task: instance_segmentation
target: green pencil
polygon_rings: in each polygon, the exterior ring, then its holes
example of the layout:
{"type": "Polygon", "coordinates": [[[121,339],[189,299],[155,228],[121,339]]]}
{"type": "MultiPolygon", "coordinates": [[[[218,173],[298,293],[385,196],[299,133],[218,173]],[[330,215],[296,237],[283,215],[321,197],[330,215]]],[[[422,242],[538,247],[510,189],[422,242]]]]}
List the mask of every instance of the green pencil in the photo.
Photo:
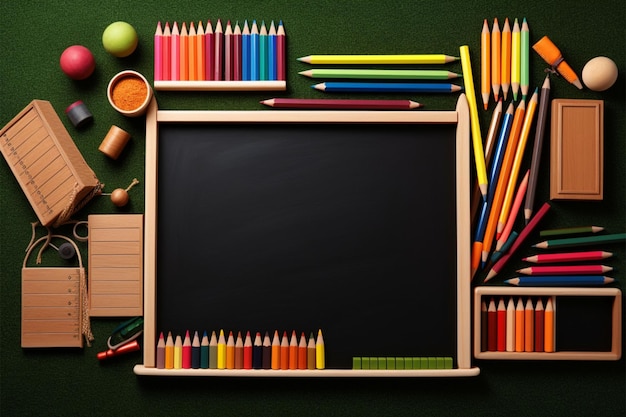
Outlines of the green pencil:
{"type": "Polygon", "coordinates": [[[540,237],[558,236],[575,234],[592,233],[596,233],[604,230],[604,227],[594,226],[578,226],[580,227],[561,228],[544,230],[540,231],[540,237]]]}
{"type": "Polygon", "coordinates": [[[618,234],[597,235],[581,237],[547,240],[534,245],[535,248],[547,249],[550,248],[557,248],[588,245],[594,244],[611,243],[618,242],[626,240],[626,233],[620,233],[618,234]]]}
{"type": "Polygon", "coordinates": [[[437,80],[446,80],[460,77],[460,74],[444,70],[398,70],[376,69],[312,69],[299,72],[299,74],[312,78],[327,78],[350,79],[414,79],[437,80]]]}

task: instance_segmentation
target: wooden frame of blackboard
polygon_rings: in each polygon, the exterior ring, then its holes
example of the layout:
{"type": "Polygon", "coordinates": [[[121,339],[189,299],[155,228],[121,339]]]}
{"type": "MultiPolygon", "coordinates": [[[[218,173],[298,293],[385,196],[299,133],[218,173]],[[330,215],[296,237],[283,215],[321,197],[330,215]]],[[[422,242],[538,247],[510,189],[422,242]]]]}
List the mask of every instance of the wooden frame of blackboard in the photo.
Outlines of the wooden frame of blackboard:
{"type": "Polygon", "coordinates": [[[479,375],[480,369],[471,365],[471,330],[470,248],[469,202],[470,196],[470,154],[469,150],[470,130],[469,111],[465,95],[461,93],[455,111],[421,111],[417,112],[399,111],[183,111],[158,110],[156,99],[152,101],[146,117],[146,172],[145,187],[146,191],[144,251],[144,330],[143,363],[134,366],[134,372],[139,375],[180,376],[249,376],[334,377],[454,377],[479,375]],[[393,133],[393,124],[424,124],[431,125],[442,124],[455,126],[454,147],[456,151],[454,162],[456,169],[454,176],[456,185],[455,213],[456,237],[456,288],[450,288],[456,296],[456,320],[456,329],[450,329],[455,335],[455,369],[386,370],[323,369],[319,370],[266,370],[160,369],[156,368],[157,325],[156,320],[157,272],[157,235],[159,128],[161,123],[246,124],[284,123],[289,124],[386,124],[393,133]]]}
{"type": "MultiPolygon", "coordinates": [[[[531,287],[521,288],[494,286],[480,286],[475,289],[474,300],[474,356],[478,359],[531,360],[617,360],[621,359],[622,341],[622,291],[618,288],[553,287],[531,287]],[[609,344],[611,350],[601,351],[562,350],[556,343],[554,352],[510,352],[482,351],[481,346],[481,335],[483,330],[481,324],[481,299],[485,297],[552,297],[555,307],[555,328],[558,332],[559,320],[558,298],[575,297],[605,297],[608,302],[612,302],[610,317],[605,319],[610,321],[611,339],[609,344]]],[[[584,338],[585,334],[581,334],[577,337],[584,338]]]]}

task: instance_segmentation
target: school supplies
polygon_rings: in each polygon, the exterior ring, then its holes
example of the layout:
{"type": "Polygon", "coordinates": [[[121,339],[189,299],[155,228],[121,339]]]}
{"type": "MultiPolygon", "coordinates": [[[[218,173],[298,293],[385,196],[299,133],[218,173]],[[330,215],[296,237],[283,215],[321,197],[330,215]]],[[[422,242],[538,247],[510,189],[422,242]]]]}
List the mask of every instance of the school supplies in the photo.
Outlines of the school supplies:
{"type": "Polygon", "coordinates": [[[451,93],[458,92],[462,90],[460,86],[454,84],[444,83],[406,83],[384,82],[326,82],[311,86],[317,90],[327,92],[358,93],[451,93]]]}
{"type": "Polygon", "coordinates": [[[571,238],[554,239],[543,241],[534,245],[533,247],[544,249],[552,249],[557,248],[581,246],[598,244],[622,242],[626,240],[626,233],[618,233],[616,234],[595,235],[571,238]]]}
{"type": "Polygon", "coordinates": [[[511,285],[520,286],[590,286],[603,285],[614,282],[614,279],[609,277],[598,275],[574,275],[568,276],[554,275],[542,276],[538,275],[536,276],[529,276],[513,278],[505,280],[504,282],[511,285]]]}
{"type": "Polygon", "coordinates": [[[363,110],[407,110],[419,108],[422,104],[409,100],[373,100],[329,99],[310,99],[272,98],[260,102],[260,103],[273,108],[302,109],[340,109],[363,110]]]}
{"type": "Polygon", "coordinates": [[[453,62],[459,59],[455,57],[443,54],[407,54],[405,55],[312,55],[298,58],[298,61],[311,64],[339,64],[343,65],[358,64],[442,64],[453,62]]]}
{"type": "Polygon", "coordinates": [[[545,36],[533,45],[533,50],[539,54],[544,61],[550,65],[552,70],[557,72],[563,76],[567,81],[574,85],[579,89],[583,88],[578,76],[565,60],[557,46],[546,36],[545,36]]]}
{"type": "Polygon", "coordinates": [[[434,80],[447,80],[460,77],[462,75],[446,70],[404,70],[382,69],[312,69],[299,72],[300,75],[312,78],[329,78],[352,79],[384,79],[405,80],[409,79],[434,80]]]}

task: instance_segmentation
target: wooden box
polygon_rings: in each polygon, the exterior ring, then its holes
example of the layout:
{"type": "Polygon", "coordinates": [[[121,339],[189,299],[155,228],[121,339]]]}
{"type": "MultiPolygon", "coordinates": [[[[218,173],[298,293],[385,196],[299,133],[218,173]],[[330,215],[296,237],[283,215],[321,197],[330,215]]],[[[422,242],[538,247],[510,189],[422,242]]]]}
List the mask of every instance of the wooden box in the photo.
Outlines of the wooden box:
{"type": "Polygon", "coordinates": [[[550,198],[554,200],[603,200],[603,100],[553,99],[552,104],[551,147],[551,165],[550,198]]]}
{"type": "Polygon", "coordinates": [[[0,149],[12,171],[33,208],[40,222],[45,226],[58,226],[67,220],[101,190],[101,186],[95,174],[87,164],[49,101],[34,100],[0,130],[0,149]]]}

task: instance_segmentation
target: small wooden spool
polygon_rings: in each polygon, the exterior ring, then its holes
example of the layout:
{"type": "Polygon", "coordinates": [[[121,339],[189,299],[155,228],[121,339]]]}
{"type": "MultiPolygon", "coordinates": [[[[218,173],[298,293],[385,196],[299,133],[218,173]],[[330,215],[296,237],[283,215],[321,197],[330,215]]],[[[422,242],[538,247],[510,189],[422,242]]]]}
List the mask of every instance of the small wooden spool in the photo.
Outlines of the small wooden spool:
{"type": "Polygon", "coordinates": [[[103,140],[98,149],[100,151],[111,158],[115,160],[117,159],[123,150],[130,138],[130,134],[118,127],[114,125],[112,125],[109,131],[103,140]]]}

